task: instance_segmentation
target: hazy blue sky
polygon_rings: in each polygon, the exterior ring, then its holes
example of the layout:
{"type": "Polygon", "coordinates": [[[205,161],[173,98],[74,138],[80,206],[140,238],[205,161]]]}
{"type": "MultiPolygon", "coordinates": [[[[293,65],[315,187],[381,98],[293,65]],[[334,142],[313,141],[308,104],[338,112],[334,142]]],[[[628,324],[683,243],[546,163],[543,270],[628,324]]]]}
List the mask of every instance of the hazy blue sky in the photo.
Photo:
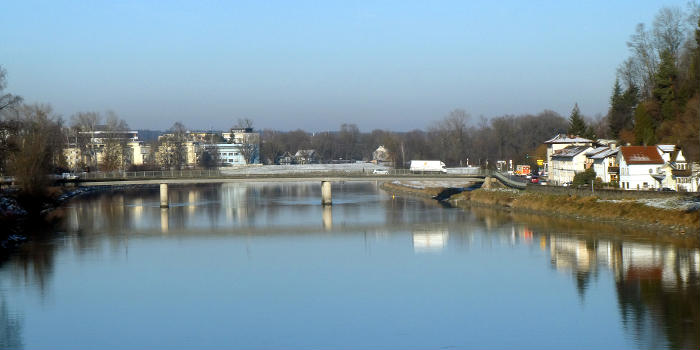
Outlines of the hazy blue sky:
{"type": "Polygon", "coordinates": [[[323,130],[336,129],[343,122],[355,123],[363,130],[386,128],[397,130],[423,128],[455,108],[463,108],[475,117],[536,113],[548,108],[567,116],[576,101],[584,114],[606,113],[616,68],[629,54],[625,43],[638,22],[650,23],[658,9],[665,5],[685,6],[687,1],[360,1],[268,1],[150,1],[9,1],[4,3],[0,15],[0,64],[8,70],[8,91],[23,96],[27,102],[49,103],[66,118],[76,112],[113,110],[134,128],[166,129],[178,119],[191,128],[228,128],[240,117],[251,118],[259,128],[323,130]]]}

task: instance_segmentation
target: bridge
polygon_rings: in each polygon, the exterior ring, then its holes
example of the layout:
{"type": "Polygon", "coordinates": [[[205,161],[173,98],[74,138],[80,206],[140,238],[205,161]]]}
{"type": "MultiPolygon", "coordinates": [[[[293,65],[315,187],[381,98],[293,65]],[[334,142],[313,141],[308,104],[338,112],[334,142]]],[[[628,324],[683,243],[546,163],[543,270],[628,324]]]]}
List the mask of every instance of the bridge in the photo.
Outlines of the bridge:
{"type": "Polygon", "coordinates": [[[322,188],[322,204],[328,205],[332,204],[331,182],[380,181],[398,181],[405,180],[422,181],[459,181],[473,183],[482,183],[487,176],[493,176],[507,186],[521,189],[525,187],[524,183],[513,179],[504,174],[484,169],[475,168],[449,169],[447,173],[425,172],[412,172],[406,169],[390,169],[380,173],[355,170],[340,171],[336,170],[326,171],[303,171],[263,172],[258,168],[254,168],[249,171],[226,173],[219,170],[182,170],[127,172],[110,172],[86,173],[75,179],[63,179],[64,182],[74,182],[84,186],[158,185],[160,186],[161,207],[165,208],[169,207],[168,196],[168,185],[185,184],[245,183],[250,182],[305,182],[320,181],[322,188]]]}

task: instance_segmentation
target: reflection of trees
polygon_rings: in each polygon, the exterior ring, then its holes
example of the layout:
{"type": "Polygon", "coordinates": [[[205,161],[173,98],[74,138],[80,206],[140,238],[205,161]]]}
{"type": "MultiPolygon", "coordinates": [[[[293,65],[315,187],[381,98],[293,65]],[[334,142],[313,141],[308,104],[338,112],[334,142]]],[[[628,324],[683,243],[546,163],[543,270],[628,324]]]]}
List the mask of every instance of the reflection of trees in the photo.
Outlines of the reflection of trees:
{"type": "Polygon", "coordinates": [[[698,313],[700,309],[700,280],[697,269],[689,269],[687,275],[683,276],[682,272],[689,262],[697,267],[697,262],[692,260],[692,255],[688,256],[688,251],[681,251],[673,256],[672,271],[663,271],[669,268],[669,265],[637,267],[630,266],[616,283],[620,311],[625,328],[633,333],[635,337],[653,348],[657,348],[663,346],[662,340],[667,341],[669,346],[674,349],[697,349],[700,345],[700,317],[698,313]],[[689,261],[682,258],[691,257],[689,261]]]}
{"type": "Polygon", "coordinates": [[[14,317],[10,314],[4,298],[0,302],[0,349],[23,349],[22,334],[22,329],[21,320],[16,316],[14,317]]]}
{"type": "Polygon", "coordinates": [[[55,259],[56,245],[49,237],[42,235],[30,242],[23,245],[18,253],[14,254],[8,262],[11,271],[20,278],[37,286],[42,293],[46,290],[50,279],[53,275],[55,259]]]}
{"type": "Polygon", "coordinates": [[[624,328],[632,334],[639,344],[654,348],[669,346],[676,349],[698,348],[700,344],[700,279],[698,275],[698,256],[697,249],[676,248],[672,246],[585,239],[562,235],[549,235],[550,252],[553,266],[560,270],[570,270],[575,279],[579,295],[584,295],[591,279],[596,277],[600,268],[607,267],[612,271],[615,278],[619,308],[624,328]]]}

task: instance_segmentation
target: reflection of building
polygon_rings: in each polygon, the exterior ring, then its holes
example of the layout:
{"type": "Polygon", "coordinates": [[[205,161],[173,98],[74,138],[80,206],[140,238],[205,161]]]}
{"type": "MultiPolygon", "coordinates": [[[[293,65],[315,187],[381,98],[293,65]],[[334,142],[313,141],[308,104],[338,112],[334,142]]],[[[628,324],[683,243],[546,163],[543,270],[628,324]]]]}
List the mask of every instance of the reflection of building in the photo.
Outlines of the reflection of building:
{"type": "Polygon", "coordinates": [[[552,263],[558,270],[569,271],[575,276],[579,292],[583,297],[591,275],[597,275],[600,268],[608,267],[614,276],[623,325],[627,331],[633,333],[635,339],[651,348],[664,347],[681,348],[697,348],[700,344],[700,316],[697,312],[697,301],[700,296],[700,250],[679,248],[669,245],[659,245],[647,243],[634,243],[599,240],[586,240],[569,237],[549,236],[552,263]]]}
{"type": "Polygon", "coordinates": [[[443,231],[417,231],[413,232],[413,242],[414,252],[420,253],[427,252],[440,252],[447,244],[449,234],[447,230],[443,231]]]}

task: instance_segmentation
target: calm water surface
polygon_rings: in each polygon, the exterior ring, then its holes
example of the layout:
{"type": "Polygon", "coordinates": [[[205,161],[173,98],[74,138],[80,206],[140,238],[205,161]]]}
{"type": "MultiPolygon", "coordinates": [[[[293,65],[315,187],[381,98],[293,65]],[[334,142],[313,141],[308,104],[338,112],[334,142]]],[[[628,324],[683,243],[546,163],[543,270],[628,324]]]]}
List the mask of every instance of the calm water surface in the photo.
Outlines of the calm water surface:
{"type": "Polygon", "coordinates": [[[514,217],[495,210],[446,208],[433,201],[390,196],[373,183],[333,184],[334,206],[320,206],[320,183],[282,184],[256,183],[174,188],[170,189],[171,209],[158,208],[158,190],[98,195],[77,199],[68,205],[60,231],[28,244],[0,265],[0,348],[191,348],[239,346],[245,348],[538,348],[698,348],[700,344],[699,248],[650,242],[589,225],[528,216],[514,217]]]}

